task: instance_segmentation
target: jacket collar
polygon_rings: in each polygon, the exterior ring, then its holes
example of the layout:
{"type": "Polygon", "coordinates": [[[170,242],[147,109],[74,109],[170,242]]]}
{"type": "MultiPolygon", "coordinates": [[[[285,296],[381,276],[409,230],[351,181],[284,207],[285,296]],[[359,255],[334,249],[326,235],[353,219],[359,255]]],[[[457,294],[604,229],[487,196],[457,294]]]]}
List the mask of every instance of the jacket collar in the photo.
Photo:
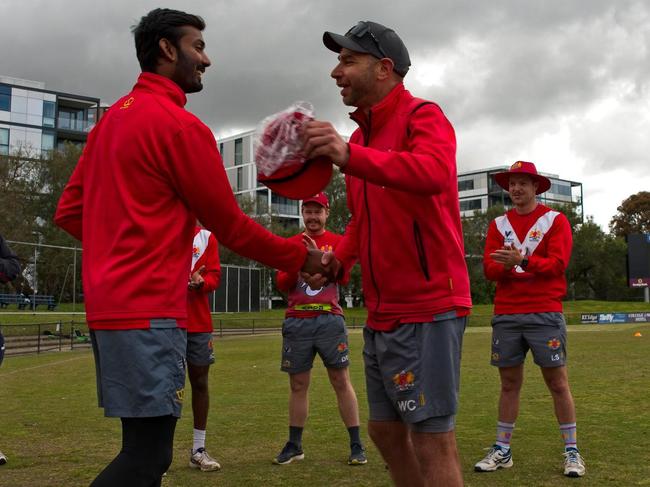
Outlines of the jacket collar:
{"type": "Polygon", "coordinates": [[[182,90],[175,82],[168,78],[151,72],[142,72],[139,76],[133,90],[142,90],[146,91],[169,98],[171,101],[181,107],[184,107],[187,101],[186,95],[182,90]]]}
{"type": "Polygon", "coordinates": [[[368,127],[368,123],[371,118],[372,124],[372,130],[380,127],[393,116],[396,109],[403,94],[408,93],[401,81],[378,103],[371,108],[367,116],[362,109],[358,109],[350,114],[350,118],[359,124],[364,129],[368,127]]]}

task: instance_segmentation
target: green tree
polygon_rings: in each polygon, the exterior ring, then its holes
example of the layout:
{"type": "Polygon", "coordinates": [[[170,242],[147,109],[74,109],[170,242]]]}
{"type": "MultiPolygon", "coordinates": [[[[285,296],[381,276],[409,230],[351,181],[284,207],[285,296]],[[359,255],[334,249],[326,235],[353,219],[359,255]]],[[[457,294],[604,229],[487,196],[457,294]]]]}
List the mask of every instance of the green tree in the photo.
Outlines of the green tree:
{"type": "Polygon", "coordinates": [[[475,304],[487,304],[493,302],[495,287],[495,283],[486,279],[483,270],[483,257],[488,227],[491,221],[495,218],[503,214],[505,210],[500,204],[487,209],[485,212],[477,212],[474,216],[462,218],[465,252],[471,289],[472,299],[475,304]]]}
{"type": "MultiPolygon", "coordinates": [[[[3,223],[4,236],[10,240],[61,246],[79,246],[78,242],[54,225],[53,219],[58,200],[80,156],[81,148],[69,144],[58,150],[48,154],[37,154],[27,148],[20,148],[8,155],[0,156],[0,219],[3,223]]],[[[71,251],[43,246],[36,249],[32,246],[16,244],[13,247],[21,259],[23,267],[23,278],[14,283],[13,291],[33,294],[34,272],[39,294],[61,295],[65,277],[73,260],[73,255],[71,251]]],[[[73,288],[69,287],[63,297],[70,297],[73,288]]]]}
{"type": "Polygon", "coordinates": [[[574,231],[572,257],[567,271],[568,291],[568,298],[575,299],[622,300],[633,298],[638,295],[638,290],[631,290],[627,287],[626,276],[626,245],[623,239],[604,233],[591,217],[574,231]]]}
{"type": "Polygon", "coordinates": [[[623,237],[630,234],[641,233],[650,233],[650,192],[646,191],[641,191],[625,199],[617,209],[618,213],[613,217],[610,223],[610,231],[615,235],[619,237],[623,237]]]}

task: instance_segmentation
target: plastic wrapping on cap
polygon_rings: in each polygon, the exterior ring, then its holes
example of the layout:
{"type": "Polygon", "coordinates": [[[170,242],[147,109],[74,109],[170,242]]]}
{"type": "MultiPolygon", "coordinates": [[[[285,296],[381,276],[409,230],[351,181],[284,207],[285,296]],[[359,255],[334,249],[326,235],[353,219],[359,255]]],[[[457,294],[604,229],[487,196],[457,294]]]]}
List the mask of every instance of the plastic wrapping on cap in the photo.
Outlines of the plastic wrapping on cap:
{"type": "Polygon", "coordinates": [[[253,144],[256,166],[259,174],[269,177],[281,169],[285,169],[305,163],[305,158],[301,151],[302,147],[302,133],[304,125],[314,119],[313,107],[309,102],[299,101],[282,111],[274,114],[261,121],[256,130],[253,137],[253,144]]]}

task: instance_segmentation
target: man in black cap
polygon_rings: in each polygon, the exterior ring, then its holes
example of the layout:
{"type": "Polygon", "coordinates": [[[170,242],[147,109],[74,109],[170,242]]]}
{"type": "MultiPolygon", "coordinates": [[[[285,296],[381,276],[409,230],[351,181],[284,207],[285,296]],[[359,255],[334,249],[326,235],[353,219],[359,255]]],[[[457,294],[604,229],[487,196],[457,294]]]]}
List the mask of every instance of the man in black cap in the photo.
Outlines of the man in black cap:
{"type": "MultiPolygon", "coordinates": [[[[338,53],[339,62],[331,73],[341,91],[343,104],[358,108],[351,116],[360,126],[347,144],[329,122],[311,121],[305,130],[305,152],[307,158],[326,156],[346,175],[347,195],[351,218],[343,239],[334,253],[346,268],[359,258],[362,268],[364,297],[369,316],[364,331],[364,358],[369,408],[369,434],[381,452],[396,486],[462,486],[462,478],[454,431],[457,410],[462,338],[471,303],[459,211],[455,156],[456,146],[454,130],[439,107],[431,102],[415,98],[404,88],[403,79],[410,66],[409,54],[401,39],[393,30],[375,22],[361,21],[342,36],[326,31],[322,40],[329,49],[338,53]]],[[[319,286],[317,275],[310,278],[310,287],[319,286]]]]}

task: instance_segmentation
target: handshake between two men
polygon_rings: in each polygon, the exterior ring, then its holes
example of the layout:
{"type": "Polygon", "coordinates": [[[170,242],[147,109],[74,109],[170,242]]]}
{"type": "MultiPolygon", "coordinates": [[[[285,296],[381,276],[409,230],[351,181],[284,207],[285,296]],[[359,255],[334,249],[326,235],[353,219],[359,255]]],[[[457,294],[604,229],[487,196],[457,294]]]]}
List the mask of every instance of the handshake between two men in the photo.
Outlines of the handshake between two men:
{"type": "Polygon", "coordinates": [[[331,283],[341,280],[344,274],[344,268],[341,262],[337,259],[332,251],[325,252],[317,248],[315,243],[308,235],[303,235],[303,242],[307,248],[307,255],[305,260],[301,269],[301,276],[311,289],[318,289],[331,283]]]}

